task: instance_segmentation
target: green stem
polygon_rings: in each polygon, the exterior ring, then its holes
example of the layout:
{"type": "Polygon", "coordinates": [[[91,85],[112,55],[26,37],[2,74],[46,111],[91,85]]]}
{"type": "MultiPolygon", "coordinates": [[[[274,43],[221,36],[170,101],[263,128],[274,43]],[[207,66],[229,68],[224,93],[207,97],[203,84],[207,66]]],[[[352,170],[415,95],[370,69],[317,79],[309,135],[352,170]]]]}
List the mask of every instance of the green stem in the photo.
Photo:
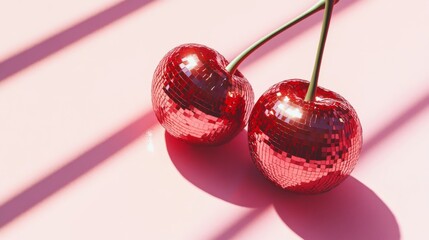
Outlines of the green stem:
{"type": "Polygon", "coordinates": [[[325,45],[328,33],[330,22],[330,21],[332,14],[334,2],[334,0],[327,0],[325,3],[325,7],[324,18],[323,20],[321,34],[318,48],[314,67],[312,77],[305,97],[305,101],[309,102],[314,101],[315,98],[318,81],[321,66],[323,55],[325,45]]]}
{"type": "MultiPolygon", "coordinates": [[[[265,43],[276,36],[282,32],[298,23],[320,10],[324,8],[325,0],[319,0],[316,4],[300,15],[293,19],[259,40],[253,44],[241,53],[234,59],[230,62],[226,68],[227,71],[233,75],[236,70],[241,62],[245,59],[253,52],[265,43]]],[[[333,2],[331,1],[326,1],[327,2],[333,2]]]]}

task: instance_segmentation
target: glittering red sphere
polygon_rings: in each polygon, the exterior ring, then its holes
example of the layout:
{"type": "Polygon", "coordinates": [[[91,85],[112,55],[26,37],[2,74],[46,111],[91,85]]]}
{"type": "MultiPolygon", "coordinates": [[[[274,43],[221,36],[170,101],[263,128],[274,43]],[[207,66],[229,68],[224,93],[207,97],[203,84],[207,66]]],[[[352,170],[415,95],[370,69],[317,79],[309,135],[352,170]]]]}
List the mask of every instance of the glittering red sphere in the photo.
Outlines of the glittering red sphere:
{"type": "Polygon", "coordinates": [[[270,180],[280,187],[291,191],[303,193],[318,193],[327,191],[335,187],[348,177],[355,166],[360,154],[362,143],[362,130],[360,122],[354,109],[345,99],[338,94],[321,87],[317,88],[315,101],[310,102],[304,101],[309,82],[298,79],[293,79],[281,82],[273,86],[262,95],[253,108],[249,121],[248,139],[252,158],[258,169],[270,180]]]}
{"type": "Polygon", "coordinates": [[[225,69],[228,64],[227,60],[220,54],[214,50],[205,46],[196,44],[187,44],[176,47],[165,55],[157,67],[154,74],[152,85],[152,99],[153,109],[158,120],[168,133],[175,137],[190,143],[210,145],[216,145],[224,143],[231,139],[241,131],[247,123],[254,100],[254,94],[251,86],[241,73],[236,70],[233,76],[225,69]]]}

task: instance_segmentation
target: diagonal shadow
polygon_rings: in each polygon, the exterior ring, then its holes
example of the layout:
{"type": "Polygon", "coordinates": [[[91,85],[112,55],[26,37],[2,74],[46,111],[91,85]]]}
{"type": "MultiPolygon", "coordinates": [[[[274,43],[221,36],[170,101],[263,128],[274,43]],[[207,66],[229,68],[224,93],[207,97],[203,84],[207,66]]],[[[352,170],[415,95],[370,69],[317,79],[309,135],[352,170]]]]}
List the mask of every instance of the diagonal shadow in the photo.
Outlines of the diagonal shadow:
{"type": "Polygon", "coordinates": [[[429,91],[394,119],[386,125],[379,131],[369,139],[364,141],[364,144],[362,149],[361,158],[365,156],[383,141],[383,139],[386,139],[398,129],[402,127],[409,122],[410,119],[416,117],[426,109],[429,105],[429,91]]]}
{"type": "Polygon", "coordinates": [[[150,111],[132,122],[124,128],[114,134],[102,142],[91,148],[55,171],[37,182],[9,200],[0,207],[0,229],[5,226],[16,218],[72,182],[93,169],[108,159],[113,155],[118,152],[129,144],[137,139],[146,131],[156,124],[156,116],[150,111]]]}
{"type": "Polygon", "coordinates": [[[115,5],[104,10],[95,15],[90,17],[63,31],[46,39],[6,60],[0,62],[0,83],[4,80],[22,70],[36,63],[66,47],[116,21],[141,8],[153,0],[124,0],[115,5]]]}
{"type": "Polygon", "coordinates": [[[264,212],[265,212],[269,209],[269,205],[253,210],[249,212],[243,216],[241,218],[219,235],[209,239],[215,240],[219,240],[234,239],[241,230],[243,230],[243,227],[250,224],[254,221],[264,212]]]}

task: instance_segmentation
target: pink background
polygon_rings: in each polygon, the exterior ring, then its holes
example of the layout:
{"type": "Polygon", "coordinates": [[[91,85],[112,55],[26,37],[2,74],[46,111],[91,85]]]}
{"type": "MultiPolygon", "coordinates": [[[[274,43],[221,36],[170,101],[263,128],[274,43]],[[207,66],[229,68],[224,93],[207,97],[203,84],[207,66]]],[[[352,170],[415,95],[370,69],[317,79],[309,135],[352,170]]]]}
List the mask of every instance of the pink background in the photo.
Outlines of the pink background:
{"type": "MultiPolygon", "coordinates": [[[[316,1],[210,1],[184,0],[168,1],[156,0],[28,1],[16,0],[2,5],[0,12],[0,239],[232,239],[428,239],[427,219],[429,215],[429,159],[428,155],[429,113],[429,0],[417,0],[412,2],[384,0],[342,0],[335,8],[319,84],[341,94],[352,103],[359,115],[364,129],[364,147],[360,161],[352,175],[345,183],[329,193],[315,196],[300,196],[283,192],[273,187],[256,172],[249,158],[245,131],[227,145],[215,148],[205,148],[189,146],[167,136],[156,120],[151,109],[150,90],[152,74],[158,62],[168,50],[182,43],[194,42],[211,46],[230,60],[255,40],[312,5],[316,1]]],[[[310,79],[322,17],[319,13],[267,44],[241,65],[240,69],[252,84],[257,98],[270,86],[279,81],[295,77],[310,79]]]]}

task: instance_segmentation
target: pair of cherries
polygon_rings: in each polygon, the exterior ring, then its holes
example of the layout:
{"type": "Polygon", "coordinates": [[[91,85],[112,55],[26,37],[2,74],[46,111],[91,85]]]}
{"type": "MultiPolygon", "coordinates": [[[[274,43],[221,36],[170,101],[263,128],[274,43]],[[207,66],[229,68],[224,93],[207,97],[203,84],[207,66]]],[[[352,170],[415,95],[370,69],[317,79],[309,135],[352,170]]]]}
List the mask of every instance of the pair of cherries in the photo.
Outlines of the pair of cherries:
{"type": "Polygon", "coordinates": [[[152,101],[155,114],[161,124],[169,134],[188,143],[208,145],[219,145],[227,142],[237,135],[248,124],[248,138],[250,151],[253,161],[262,174],[281,188],[296,192],[307,193],[317,193],[327,191],[335,187],[349,176],[358,160],[362,144],[362,130],[357,114],[351,105],[337,93],[317,86],[319,71],[333,7],[337,1],[329,0],[321,0],[310,9],[265,37],[247,49],[230,63],[218,52],[208,47],[197,44],[187,44],[179,46],[167,53],[155,70],[152,86],[152,101]],[[269,88],[254,105],[254,94],[251,86],[247,80],[236,68],[244,59],[260,46],[278,34],[325,7],[325,14],[316,62],[311,82],[299,79],[285,80],[269,88]]]}

